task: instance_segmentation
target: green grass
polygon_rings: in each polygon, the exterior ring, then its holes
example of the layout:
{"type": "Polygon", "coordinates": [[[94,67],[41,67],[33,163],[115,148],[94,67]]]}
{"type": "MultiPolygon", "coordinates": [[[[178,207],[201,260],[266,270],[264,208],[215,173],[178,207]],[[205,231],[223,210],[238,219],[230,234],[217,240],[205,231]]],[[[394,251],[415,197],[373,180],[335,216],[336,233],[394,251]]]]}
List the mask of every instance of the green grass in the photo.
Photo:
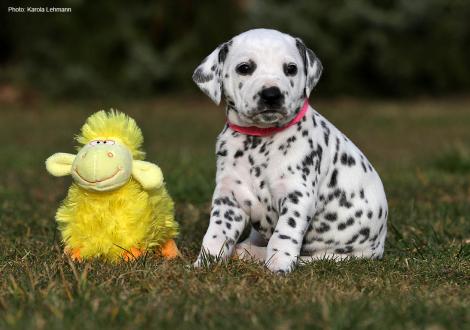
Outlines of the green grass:
{"type": "Polygon", "coordinates": [[[387,329],[462,329],[470,326],[470,171],[469,167],[470,133],[470,100],[426,100],[393,102],[341,100],[313,102],[316,108],[349,136],[367,155],[382,176],[390,205],[389,230],[384,259],[380,261],[354,260],[340,262],[322,261],[300,267],[288,276],[274,276],[259,265],[237,261],[196,270],[189,267],[196,257],[207,223],[215,172],[214,139],[224,123],[223,111],[202,100],[185,99],[174,101],[168,99],[157,102],[99,103],[62,104],[47,103],[30,106],[1,106],[0,111],[0,228],[0,328],[74,329],[203,328],[250,328],[387,329]],[[72,264],[63,254],[53,216],[70,183],[70,178],[52,178],[44,170],[44,161],[52,152],[73,152],[73,136],[90,113],[101,108],[112,106],[124,110],[136,118],[145,133],[148,159],[158,163],[163,169],[169,190],[177,204],[177,216],[182,229],[178,242],[184,257],[175,262],[165,262],[153,257],[117,266],[99,263],[72,264]]]}

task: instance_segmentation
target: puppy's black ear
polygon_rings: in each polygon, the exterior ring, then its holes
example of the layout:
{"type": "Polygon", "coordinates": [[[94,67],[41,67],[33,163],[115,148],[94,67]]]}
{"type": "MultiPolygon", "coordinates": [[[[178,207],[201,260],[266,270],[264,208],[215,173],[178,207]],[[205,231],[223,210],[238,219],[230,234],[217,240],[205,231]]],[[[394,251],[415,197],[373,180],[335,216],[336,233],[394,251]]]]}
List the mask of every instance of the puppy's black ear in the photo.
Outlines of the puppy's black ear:
{"type": "Polygon", "coordinates": [[[209,56],[208,55],[196,69],[193,74],[192,79],[204,93],[210,97],[217,105],[220,104],[222,93],[222,73],[223,65],[229,49],[230,42],[219,45],[209,56]]]}
{"type": "Polygon", "coordinates": [[[307,97],[308,97],[320,78],[323,68],[323,67],[320,61],[312,50],[306,47],[302,40],[300,38],[296,38],[296,45],[303,60],[304,66],[304,72],[306,76],[305,93],[307,97]]]}

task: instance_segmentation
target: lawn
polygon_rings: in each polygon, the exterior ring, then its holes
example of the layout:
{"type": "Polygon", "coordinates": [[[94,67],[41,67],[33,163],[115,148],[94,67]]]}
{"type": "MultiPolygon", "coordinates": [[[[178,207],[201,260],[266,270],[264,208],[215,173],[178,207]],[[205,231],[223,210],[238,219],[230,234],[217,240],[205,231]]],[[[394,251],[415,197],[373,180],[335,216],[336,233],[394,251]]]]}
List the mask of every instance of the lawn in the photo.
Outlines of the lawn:
{"type": "Polygon", "coordinates": [[[247,329],[256,328],[283,329],[297,328],[340,329],[464,329],[470,326],[470,99],[392,101],[322,100],[311,103],[361,148],[382,176],[389,202],[390,213],[385,258],[379,261],[353,260],[337,263],[325,260],[300,267],[286,277],[273,275],[260,265],[239,261],[232,261],[206,269],[191,269],[207,225],[215,172],[214,142],[224,123],[223,111],[203,99],[182,98],[178,100],[165,98],[159,101],[119,102],[41,102],[37,104],[0,106],[0,234],[0,328],[74,329],[205,328],[247,329]],[[88,115],[102,108],[116,107],[134,116],[143,130],[148,160],[158,163],[163,170],[169,191],[176,201],[176,215],[182,229],[177,242],[184,256],[179,260],[168,262],[152,257],[116,266],[98,262],[75,264],[64,256],[54,218],[56,209],[66,193],[71,178],[53,178],[45,172],[44,161],[52,152],[73,152],[73,138],[88,115]]]}

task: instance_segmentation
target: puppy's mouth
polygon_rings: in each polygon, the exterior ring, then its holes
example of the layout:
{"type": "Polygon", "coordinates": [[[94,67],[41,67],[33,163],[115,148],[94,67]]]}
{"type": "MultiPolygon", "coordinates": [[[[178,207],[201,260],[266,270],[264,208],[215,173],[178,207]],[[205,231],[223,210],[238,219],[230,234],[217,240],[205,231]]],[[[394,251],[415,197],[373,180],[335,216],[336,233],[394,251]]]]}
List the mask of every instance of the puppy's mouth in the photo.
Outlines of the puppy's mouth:
{"type": "Polygon", "coordinates": [[[268,110],[264,110],[259,113],[259,114],[266,115],[272,115],[277,113],[281,113],[280,112],[279,110],[271,109],[266,109],[268,110]]]}
{"type": "Polygon", "coordinates": [[[266,124],[273,124],[277,123],[285,118],[286,114],[285,110],[281,107],[269,107],[271,108],[267,108],[260,110],[262,111],[258,110],[256,112],[251,118],[255,123],[266,124]]]}

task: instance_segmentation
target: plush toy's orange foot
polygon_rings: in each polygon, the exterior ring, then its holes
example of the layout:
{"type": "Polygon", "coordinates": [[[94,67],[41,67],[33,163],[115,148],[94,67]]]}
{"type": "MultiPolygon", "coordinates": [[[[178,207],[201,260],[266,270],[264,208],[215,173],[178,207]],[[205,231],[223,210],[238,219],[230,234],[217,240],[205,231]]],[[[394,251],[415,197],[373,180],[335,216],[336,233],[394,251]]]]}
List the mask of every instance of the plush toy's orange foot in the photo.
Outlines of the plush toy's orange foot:
{"type": "Polygon", "coordinates": [[[145,251],[146,250],[135,248],[137,247],[131,247],[130,251],[125,251],[123,254],[123,258],[126,262],[128,261],[135,260],[141,256],[145,251]]]}
{"type": "Polygon", "coordinates": [[[175,241],[171,239],[172,240],[168,240],[161,248],[161,253],[164,258],[168,260],[173,259],[180,255],[180,253],[176,245],[175,241]]]}
{"type": "Polygon", "coordinates": [[[67,248],[64,248],[64,253],[68,255],[74,262],[82,262],[83,260],[82,256],[81,258],[80,249],[78,248],[72,248],[74,249],[69,248],[65,247],[67,248]]]}

